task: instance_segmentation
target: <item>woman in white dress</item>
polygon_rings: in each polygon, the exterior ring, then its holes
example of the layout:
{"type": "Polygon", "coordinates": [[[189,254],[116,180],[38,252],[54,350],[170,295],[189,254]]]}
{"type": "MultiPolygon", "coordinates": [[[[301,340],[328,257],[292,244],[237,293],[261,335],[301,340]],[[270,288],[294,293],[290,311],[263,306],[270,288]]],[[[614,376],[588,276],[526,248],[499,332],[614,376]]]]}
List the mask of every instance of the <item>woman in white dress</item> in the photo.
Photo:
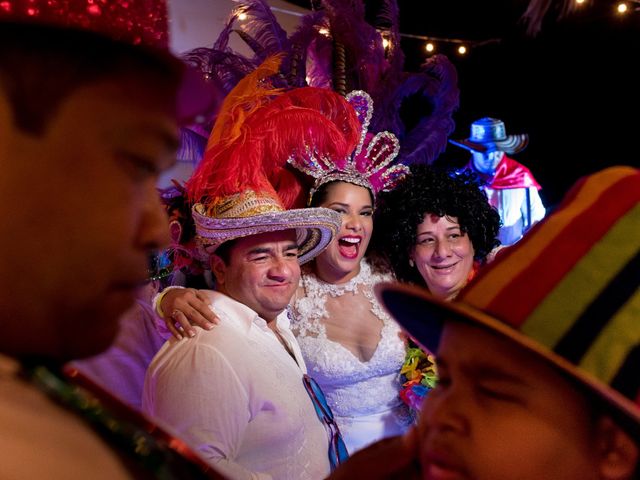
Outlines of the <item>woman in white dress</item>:
{"type": "MultiPolygon", "coordinates": [[[[318,162],[313,156],[291,159],[292,166],[316,179],[310,194],[310,206],[322,206],[340,212],[343,217],[341,230],[330,246],[304,269],[299,288],[291,304],[292,329],[297,336],[308,370],[320,385],[335,416],[348,449],[352,453],[379,439],[403,433],[413,421],[408,409],[399,396],[400,384],[400,370],[405,358],[406,340],[397,324],[387,315],[372,293],[374,284],[393,279],[388,267],[365,256],[373,230],[373,216],[375,196],[378,192],[392,188],[409,170],[403,166],[390,164],[400,150],[397,138],[386,131],[376,135],[366,134],[372,111],[372,100],[365,92],[353,92],[346,97],[354,106],[362,125],[360,141],[351,158],[318,162]]],[[[173,312],[168,322],[181,321],[184,333],[189,334],[190,326],[186,321],[207,327],[206,321],[216,322],[207,306],[193,289],[175,289],[161,293],[158,312],[173,312]]]]}
{"type": "Polygon", "coordinates": [[[327,249],[310,265],[303,269],[300,287],[292,303],[292,328],[300,345],[308,370],[321,386],[336,418],[349,452],[354,452],[376,440],[404,432],[411,422],[410,414],[398,394],[401,386],[399,372],[405,358],[406,344],[399,327],[385,312],[373,294],[373,284],[394,279],[387,269],[364,256],[373,230],[373,204],[370,190],[347,182],[338,181],[325,184],[316,195],[322,199],[313,203],[341,212],[343,219],[341,231],[327,249]]]}

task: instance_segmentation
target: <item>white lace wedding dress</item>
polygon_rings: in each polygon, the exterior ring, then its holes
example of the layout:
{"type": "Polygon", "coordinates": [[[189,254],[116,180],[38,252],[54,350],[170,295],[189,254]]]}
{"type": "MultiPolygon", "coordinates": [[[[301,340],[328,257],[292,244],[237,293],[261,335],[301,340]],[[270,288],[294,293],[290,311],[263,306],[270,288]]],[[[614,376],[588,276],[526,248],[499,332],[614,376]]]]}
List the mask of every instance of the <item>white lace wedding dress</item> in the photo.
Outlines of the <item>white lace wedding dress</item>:
{"type": "Polygon", "coordinates": [[[372,287],[377,282],[393,280],[391,274],[375,272],[370,263],[363,259],[359,274],[347,283],[337,285],[325,283],[316,277],[309,268],[304,269],[298,294],[293,306],[292,319],[292,328],[297,337],[309,372],[320,385],[336,418],[349,452],[352,453],[379,439],[403,433],[411,423],[410,414],[398,395],[400,387],[399,372],[404,360],[406,347],[397,324],[389,317],[375,298],[372,287]],[[363,333],[378,342],[375,348],[361,346],[354,340],[359,332],[363,333]]]}

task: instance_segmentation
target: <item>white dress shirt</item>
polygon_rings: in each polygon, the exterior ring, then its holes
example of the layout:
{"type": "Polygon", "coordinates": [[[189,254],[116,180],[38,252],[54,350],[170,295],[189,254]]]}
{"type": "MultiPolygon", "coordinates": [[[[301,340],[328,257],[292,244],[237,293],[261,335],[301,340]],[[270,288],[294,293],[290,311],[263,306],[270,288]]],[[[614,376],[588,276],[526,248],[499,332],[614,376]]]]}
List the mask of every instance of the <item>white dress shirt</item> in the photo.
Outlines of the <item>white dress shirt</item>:
{"type": "Polygon", "coordinates": [[[292,351],[295,359],[287,352],[267,323],[248,307],[218,292],[207,291],[214,311],[220,319],[220,324],[209,331],[197,328],[195,338],[168,341],[154,358],[146,374],[143,401],[143,410],[171,425],[185,441],[198,451],[221,472],[235,479],[321,479],[329,474],[327,431],[318,418],[311,400],[304,387],[302,378],[306,371],[299,347],[290,329],[286,312],[281,313],[275,321],[279,332],[292,351]]]}

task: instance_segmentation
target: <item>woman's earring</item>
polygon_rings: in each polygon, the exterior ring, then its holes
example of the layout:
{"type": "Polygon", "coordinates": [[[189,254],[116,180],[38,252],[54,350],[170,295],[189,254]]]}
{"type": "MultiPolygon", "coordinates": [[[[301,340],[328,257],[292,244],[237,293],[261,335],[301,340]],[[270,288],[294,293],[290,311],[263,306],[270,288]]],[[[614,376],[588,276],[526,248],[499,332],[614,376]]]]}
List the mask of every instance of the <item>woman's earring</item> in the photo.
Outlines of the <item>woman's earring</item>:
{"type": "Polygon", "coordinates": [[[412,258],[409,258],[409,264],[412,268],[413,267],[415,266],[414,261],[412,258]]]}

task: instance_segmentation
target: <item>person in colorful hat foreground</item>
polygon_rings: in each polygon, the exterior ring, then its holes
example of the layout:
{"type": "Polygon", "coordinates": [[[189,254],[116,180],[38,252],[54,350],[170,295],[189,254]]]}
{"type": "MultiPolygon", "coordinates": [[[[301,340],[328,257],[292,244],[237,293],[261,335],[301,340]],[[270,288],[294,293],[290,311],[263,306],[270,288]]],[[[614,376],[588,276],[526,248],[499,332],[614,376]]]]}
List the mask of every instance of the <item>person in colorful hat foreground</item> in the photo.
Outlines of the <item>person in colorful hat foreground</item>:
{"type": "Polygon", "coordinates": [[[167,220],[155,187],[159,173],[172,165],[177,144],[178,92],[186,78],[182,63],[168,53],[166,4],[158,0],[119,2],[5,0],[0,3],[0,160],[2,167],[0,195],[2,259],[0,277],[0,302],[3,308],[3,334],[0,339],[0,478],[219,478],[178,439],[113,399],[78,387],[79,378],[69,378],[62,372],[65,361],[101,353],[112,343],[118,331],[118,317],[133,304],[137,290],[146,279],[148,254],[168,242],[167,220]]]}
{"type": "Polygon", "coordinates": [[[437,354],[439,383],[425,399],[417,430],[404,437],[398,437],[354,455],[332,478],[352,478],[356,472],[369,478],[488,479],[640,479],[640,274],[640,235],[640,170],[629,167],[612,167],[579,180],[555,212],[539,224],[518,245],[504,251],[452,302],[442,302],[418,287],[390,283],[377,288],[377,294],[387,309],[419,343],[437,354]]]}
{"type": "Polygon", "coordinates": [[[502,221],[499,237],[502,246],[508,246],[514,244],[537,222],[544,218],[546,210],[538,192],[541,188],[528,168],[510,158],[505,154],[514,154],[523,150],[528,145],[528,134],[507,135],[504,122],[494,118],[486,117],[471,123],[471,137],[460,140],[449,140],[452,144],[470,151],[473,157],[464,170],[474,171],[479,174],[485,183],[484,188],[491,205],[497,209],[502,221]]]}

